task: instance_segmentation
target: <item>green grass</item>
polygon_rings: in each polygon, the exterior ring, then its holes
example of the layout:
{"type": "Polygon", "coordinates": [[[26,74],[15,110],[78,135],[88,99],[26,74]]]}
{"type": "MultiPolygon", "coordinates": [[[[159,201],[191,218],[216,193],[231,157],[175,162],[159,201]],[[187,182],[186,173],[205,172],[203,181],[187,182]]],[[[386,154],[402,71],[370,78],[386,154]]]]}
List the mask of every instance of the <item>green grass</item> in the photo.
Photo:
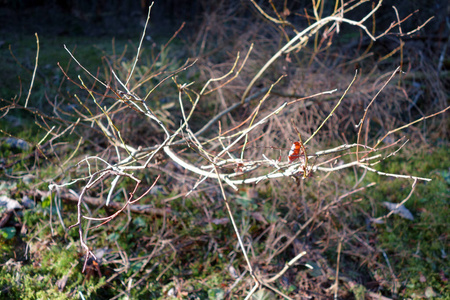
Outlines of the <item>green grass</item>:
{"type": "MultiPolygon", "coordinates": [[[[50,198],[38,199],[35,207],[20,211],[7,228],[16,232],[0,235],[0,299],[79,299],[79,293],[90,299],[110,299],[125,290],[129,298],[167,299],[174,290],[181,290],[180,297],[192,299],[220,299],[235,280],[228,272],[229,264],[240,270],[245,263],[236,245],[237,239],[230,223],[216,224],[211,221],[229,218],[219,195],[209,195],[214,201],[206,200],[206,193],[165,203],[161,200],[177,194],[165,191],[142,199],[142,204],[152,204],[157,208],[171,207],[171,213],[164,216],[131,214],[123,213],[107,225],[89,231],[88,247],[95,252],[102,248],[105,252],[104,260],[100,267],[101,275],[94,269],[82,274],[85,252],[80,246],[77,228],[65,231],[59,220],[57,211],[50,198]],[[62,289],[60,282],[67,279],[62,289]]],[[[414,215],[415,221],[406,220],[395,214],[384,223],[367,226],[364,211],[380,216],[388,213],[382,201],[399,202],[407,196],[411,188],[411,181],[368,174],[364,183],[376,182],[377,186],[366,190],[363,201],[352,205],[351,209],[339,211],[330,217],[318,216],[317,223],[331,219],[339,230],[345,225],[352,229],[369,227],[363,237],[371,240],[378,252],[374,259],[376,263],[386,266],[388,260],[400,284],[398,292],[401,297],[420,297],[430,292],[430,287],[439,297],[450,294],[448,279],[450,275],[448,257],[448,211],[450,176],[449,147],[437,146],[399,154],[381,163],[379,168],[385,172],[407,174],[433,178],[429,183],[420,182],[406,206],[414,215]]],[[[61,91],[59,84],[63,77],[56,63],[66,66],[70,56],[61,48],[64,42],[71,50],[77,45],[75,55],[86,68],[95,73],[100,65],[102,75],[107,73],[101,55],[112,55],[110,39],[71,38],[60,39],[42,36],[39,70],[30,100],[34,107],[48,112],[46,94],[72,100],[75,93],[80,93],[77,86],[65,83],[61,91]]],[[[299,199],[273,198],[274,191],[269,187],[258,200],[251,198],[243,191],[230,197],[233,213],[243,237],[255,238],[288,214],[289,229],[297,230],[303,220],[292,212],[291,204],[299,199]],[[255,220],[249,212],[259,212],[269,224],[255,220]]],[[[35,49],[35,37],[20,39],[8,38],[0,53],[1,57],[6,63],[0,77],[5,83],[0,89],[0,96],[7,101],[22,92],[20,103],[24,103],[34,65],[35,49]],[[9,55],[6,44],[10,44],[23,69],[9,55]],[[22,89],[19,84],[18,76],[22,77],[22,89]]],[[[9,192],[10,197],[20,200],[22,191],[34,188],[46,190],[50,178],[59,183],[82,175],[85,170],[74,169],[66,172],[66,177],[53,178],[62,171],[53,155],[48,161],[43,158],[35,165],[36,158],[30,156],[0,174],[0,180],[18,182],[9,192]],[[15,174],[25,174],[31,170],[39,176],[30,184],[8,176],[15,174]]],[[[16,126],[8,119],[0,120],[1,129],[35,144],[43,138],[46,132],[33,124],[40,118],[31,112],[14,110],[7,116],[16,118],[20,124],[16,126]]],[[[340,264],[347,276],[363,283],[375,281],[378,274],[388,269],[379,270],[344,252],[340,264]]],[[[298,280],[276,287],[287,293],[295,291],[302,276],[307,276],[312,281],[321,276],[319,270],[308,271],[298,267],[298,280]]],[[[69,157],[79,139],[76,134],[58,139],[65,151],[58,151],[60,163],[69,157]]],[[[76,204],[64,202],[60,210],[66,227],[76,222],[76,204]]],[[[306,243],[318,248],[322,247],[315,243],[320,235],[334,239],[325,228],[298,237],[306,243]]],[[[308,191],[305,197],[309,204],[322,201],[319,191],[314,190],[317,183],[314,177],[305,183],[308,191]]],[[[332,175],[341,186],[347,190],[356,182],[352,171],[332,175]]],[[[2,144],[0,148],[1,157],[26,157],[32,150],[21,152],[2,144]]],[[[178,66],[179,62],[165,51],[156,66],[178,66]]],[[[89,140],[82,145],[84,155],[91,153],[99,140],[89,131],[89,140]]],[[[336,266],[336,248],[331,247],[322,253],[330,266],[336,266]]],[[[273,259],[271,273],[292,257],[286,252],[273,259]]],[[[136,71],[136,79],[146,72],[152,55],[142,57],[142,64],[136,71]]],[[[93,216],[107,216],[115,212],[107,208],[90,207],[93,216]]],[[[266,250],[267,246],[263,238],[252,244],[256,256],[266,250]]],[[[145,186],[151,184],[154,175],[150,172],[137,174],[145,186]]],[[[78,74],[88,78],[72,61],[69,74],[74,80],[78,74]]],[[[129,190],[134,181],[127,179],[121,181],[117,188],[129,190]]],[[[364,286],[359,284],[352,292],[356,298],[362,297],[364,286]]],[[[160,104],[157,100],[167,95],[157,92],[152,97],[155,109],[160,104]]],[[[128,41],[116,40],[116,52],[120,53],[128,41]]],[[[215,101],[209,101],[204,104],[206,111],[213,111],[215,101]]],[[[179,75],[179,83],[193,81],[183,73],[179,75]]],[[[71,187],[78,192],[85,182],[79,182],[71,187]]],[[[392,296],[387,286],[380,288],[386,296],[392,296]]],[[[262,290],[260,296],[274,297],[270,292],[262,290]]],[[[120,192],[113,201],[125,200],[120,192]]],[[[128,129],[132,132],[137,123],[135,119],[128,129]]],[[[126,70],[132,64],[128,59],[123,66],[126,70]]],[[[207,112],[201,120],[207,120],[211,117],[207,112]]],[[[383,277],[393,279],[389,273],[383,277]]],[[[113,179],[107,179],[105,186],[113,179]]]]}
{"type": "MultiPolygon", "coordinates": [[[[376,225],[378,244],[379,249],[385,252],[402,286],[400,293],[404,297],[410,297],[424,295],[426,288],[431,287],[437,294],[442,296],[450,294],[448,280],[450,273],[448,257],[449,250],[449,203],[450,179],[449,175],[450,167],[449,152],[447,147],[440,147],[436,148],[425,148],[399,157],[395,157],[382,165],[387,172],[404,173],[431,178],[433,180],[427,183],[419,182],[415,192],[405,205],[413,214],[415,219],[413,221],[407,220],[395,215],[386,220],[386,224],[376,225]]],[[[399,202],[407,196],[411,188],[411,180],[390,180],[380,177],[370,176],[379,183],[377,188],[370,190],[367,196],[377,204],[380,216],[389,212],[379,204],[383,201],[399,202]]],[[[380,263],[384,261],[384,256],[380,256],[380,263]]]]}
{"type": "MultiPolygon", "coordinates": [[[[50,208],[46,200],[34,208],[23,212],[22,221],[27,223],[28,233],[9,240],[2,240],[3,266],[0,272],[0,285],[3,290],[7,289],[12,298],[35,299],[48,297],[58,299],[77,297],[78,290],[92,299],[103,299],[116,295],[116,290],[124,290],[122,283],[134,276],[133,282],[145,277],[145,282],[130,291],[130,297],[150,297],[156,299],[166,299],[167,293],[181,282],[185,296],[202,299],[223,293],[222,282],[232,282],[226,269],[229,262],[227,256],[235,242],[229,224],[199,226],[199,220],[204,218],[201,201],[188,197],[183,206],[182,201],[171,202],[174,215],[168,216],[164,225],[161,219],[143,215],[133,215],[130,223],[125,213],[104,227],[90,231],[89,235],[95,237],[89,243],[92,249],[106,248],[113,253],[119,249],[135,260],[129,262],[128,269],[109,283],[104,283],[122,264],[107,262],[101,266],[103,278],[94,273],[88,281],[81,272],[84,254],[78,243],[78,233],[74,228],[65,235],[54,210],[52,224],[56,235],[52,236],[49,224],[50,208]],[[169,233],[165,238],[177,251],[167,247],[165,255],[159,255],[148,262],[146,268],[140,269],[146,261],[135,258],[148,256],[154,246],[155,238],[164,226],[169,233]],[[4,264],[11,258],[24,256],[16,251],[17,245],[27,242],[31,245],[28,258],[12,265],[4,264]],[[66,287],[60,292],[57,287],[56,282],[69,273],[66,287]],[[210,236],[214,236],[220,251],[212,251],[210,236]],[[153,266],[152,272],[148,274],[144,271],[153,266]]],[[[414,156],[427,155],[427,163],[401,156],[393,158],[389,171],[415,170],[416,175],[430,174],[433,180],[426,184],[420,183],[414,195],[405,205],[415,215],[415,221],[408,221],[394,214],[385,224],[376,225],[377,249],[385,252],[401,285],[399,292],[402,297],[412,297],[424,294],[427,288],[442,296],[450,293],[446,279],[450,276],[448,266],[448,216],[449,162],[441,160],[448,151],[444,148],[436,148],[432,153],[422,150],[415,152],[414,156]]],[[[377,203],[379,215],[387,213],[380,203],[385,200],[399,201],[409,193],[410,182],[402,180],[390,180],[376,175],[373,179],[379,182],[379,189],[370,189],[366,196],[377,203]]],[[[253,223],[245,217],[250,202],[243,199],[237,201],[235,217],[241,227],[249,221],[252,233],[261,230],[259,223],[253,223]]],[[[75,206],[66,203],[63,207],[63,215],[66,225],[75,222],[75,206]]],[[[223,208],[219,206],[212,217],[217,218],[227,217],[223,208]]],[[[386,264],[384,256],[378,255],[379,263],[386,264]]],[[[97,215],[107,215],[106,210],[100,209],[97,215]]],[[[256,243],[255,249],[265,245],[256,243]]],[[[330,261],[336,258],[331,252],[330,261]]],[[[355,270],[360,268],[356,262],[355,270]]],[[[365,270],[372,273],[376,270],[365,270]]],[[[255,206],[251,211],[259,208],[255,206]]]]}

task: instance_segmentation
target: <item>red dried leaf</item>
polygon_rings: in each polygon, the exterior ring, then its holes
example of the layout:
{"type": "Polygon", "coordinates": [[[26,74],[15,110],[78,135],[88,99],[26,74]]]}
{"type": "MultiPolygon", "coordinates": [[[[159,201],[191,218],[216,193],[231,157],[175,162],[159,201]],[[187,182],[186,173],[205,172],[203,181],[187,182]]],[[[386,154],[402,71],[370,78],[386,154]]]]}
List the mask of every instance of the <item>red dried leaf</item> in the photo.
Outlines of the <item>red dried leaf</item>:
{"type": "Polygon", "coordinates": [[[288,155],[288,159],[289,163],[291,163],[296,160],[299,159],[301,155],[303,155],[300,142],[294,142],[292,145],[288,155]]]}

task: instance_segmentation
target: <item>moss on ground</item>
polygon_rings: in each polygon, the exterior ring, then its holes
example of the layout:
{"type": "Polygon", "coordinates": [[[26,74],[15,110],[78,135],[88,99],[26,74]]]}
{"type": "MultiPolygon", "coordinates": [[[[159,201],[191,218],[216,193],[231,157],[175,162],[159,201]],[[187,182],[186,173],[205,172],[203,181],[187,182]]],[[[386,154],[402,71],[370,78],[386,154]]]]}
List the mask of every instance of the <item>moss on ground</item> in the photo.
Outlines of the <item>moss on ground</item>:
{"type": "MultiPolygon", "coordinates": [[[[417,176],[432,178],[430,182],[419,182],[414,193],[409,200],[405,203],[405,207],[410,210],[415,220],[408,220],[393,214],[384,224],[376,225],[378,244],[380,251],[384,251],[401,285],[399,292],[402,297],[423,297],[430,288],[438,295],[442,296],[450,294],[448,279],[450,275],[448,256],[449,250],[449,202],[450,180],[449,176],[450,166],[449,151],[447,147],[438,147],[420,149],[412,153],[404,154],[390,159],[388,163],[383,163],[381,169],[386,168],[386,172],[401,174],[413,174],[417,176]]],[[[389,211],[380,203],[386,201],[398,203],[408,196],[411,189],[412,180],[392,180],[371,175],[378,184],[376,188],[369,190],[367,197],[376,203],[379,215],[386,215],[389,211]]],[[[386,259],[383,255],[379,257],[380,263],[386,263],[386,259]]]]}
{"type": "MultiPolygon", "coordinates": [[[[166,203],[162,199],[176,196],[162,191],[140,201],[158,208],[170,207],[171,212],[166,215],[138,215],[125,212],[106,225],[89,231],[88,241],[90,249],[103,258],[97,269],[95,262],[90,261],[86,272],[82,273],[85,251],[80,247],[77,229],[64,230],[77,221],[75,203],[63,202],[58,212],[51,197],[40,198],[35,206],[18,212],[2,231],[11,230],[0,236],[0,299],[79,299],[80,294],[89,299],[108,299],[118,295],[131,298],[167,299],[176,292],[181,298],[198,299],[223,299],[227,290],[237,280],[229,271],[230,265],[238,270],[240,266],[245,265],[223,203],[215,194],[208,200],[203,198],[207,193],[166,203]],[[58,216],[59,212],[64,222],[64,228],[58,216]],[[210,208],[206,217],[205,207],[210,208]]],[[[447,146],[436,146],[398,155],[380,163],[380,170],[391,173],[411,174],[434,179],[428,183],[419,183],[414,194],[405,205],[416,218],[412,221],[394,215],[383,224],[370,224],[366,239],[373,238],[380,255],[372,258],[382,265],[389,263],[400,285],[397,292],[401,297],[444,296],[450,294],[448,279],[450,275],[448,259],[448,211],[450,176],[450,154],[447,146]]],[[[263,200],[255,200],[242,191],[232,197],[233,213],[243,238],[255,239],[283,216],[292,214],[292,199],[277,199],[278,206],[274,207],[271,196],[274,191],[269,187],[263,200]],[[252,212],[260,213],[268,223],[261,222],[250,216],[252,212]]],[[[330,216],[339,228],[348,227],[355,230],[366,226],[366,218],[359,210],[368,211],[378,216],[388,213],[382,201],[399,202],[409,194],[411,181],[384,177],[369,173],[364,182],[376,182],[377,186],[368,190],[356,209],[330,216]]],[[[62,76],[54,61],[59,61],[64,68],[70,56],[62,50],[61,40],[42,37],[39,73],[30,100],[37,107],[43,107],[47,100],[45,94],[71,96],[80,90],[71,84],[62,92],[59,87],[62,76]]],[[[18,80],[10,78],[7,73],[13,73],[29,81],[34,64],[33,60],[21,61],[23,57],[34,58],[35,41],[33,36],[23,40],[8,40],[22,67],[9,57],[0,78],[7,83],[0,88],[0,95],[7,100],[15,97],[21,89],[18,80]]],[[[83,65],[93,72],[104,63],[98,53],[110,56],[110,40],[92,40],[84,38],[68,38],[65,42],[70,49],[78,44],[75,56],[83,58],[83,65]]],[[[31,112],[20,111],[15,115],[16,125],[10,120],[0,120],[0,126],[4,130],[33,143],[39,142],[47,132],[34,126],[36,116],[31,112]]],[[[21,201],[21,190],[37,188],[45,190],[49,187],[44,179],[53,178],[62,171],[54,162],[48,162],[38,166],[39,178],[29,183],[20,180],[9,192],[11,197],[21,201]]],[[[377,278],[377,270],[364,265],[353,256],[343,253],[341,263],[348,276],[367,282],[377,278]]],[[[0,173],[0,180],[13,180],[8,176],[19,173],[25,174],[36,159],[30,156],[0,173]]],[[[2,157],[26,157],[31,151],[18,151],[2,143],[0,150],[2,157]]],[[[356,182],[352,172],[333,174],[342,186],[351,187],[356,182]]],[[[162,53],[157,68],[169,65],[171,70],[179,65],[176,57],[172,59],[167,50],[162,53]]],[[[94,216],[107,216],[114,212],[107,208],[88,207],[94,216]]],[[[141,57],[145,63],[136,70],[136,80],[146,72],[151,61],[149,57],[141,57]]],[[[276,285],[281,290],[289,294],[299,288],[295,282],[276,285]]],[[[252,243],[253,251],[260,254],[268,246],[263,239],[252,243]]],[[[336,265],[336,248],[323,252],[330,265],[336,265]]],[[[277,267],[283,266],[290,254],[284,253],[272,260],[277,267]]],[[[353,292],[356,299],[362,299],[367,288],[358,284],[353,292]]],[[[120,182],[117,189],[128,189],[134,182],[129,178],[120,182]]],[[[70,157],[73,147],[67,147],[59,157],[60,162],[70,157]]],[[[311,279],[318,277],[317,270],[296,274],[311,279]]],[[[181,73],[178,82],[189,82],[199,77],[197,73],[191,78],[181,73]]],[[[306,197],[310,203],[321,199],[310,189],[306,197]]],[[[68,74],[74,78],[83,71],[75,65],[68,74]]],[[[153,176],[142,174],[143,185],[151,184],[153,176]]],[[[312,244],[316,233],[298,238],[312,244]]],[[[57,140],[64,143],[76,143],[78,136],[57,140]]],[[[126,41],[116,41],[118,54],[123,50],[126,41]]],[[[262,298],[275,296],[262,289],[258,295],[262,298]]],[[[295,216],[293,230],[297,230],[302,219],[295,216]]],[[[194,125],[202,125],[211,115],[206,114],[194,125]]],[[[124,202],[124,195],[118,192],[113,201],[124,202]]],[[[211,111],[215,110],[214,101],[203,104],[211,111]]],[[[86,147],[96,146],[97,140],[89,140],[86,147]]],[[[304,186],[314,186],[314,180],[308,180],[304,186]]],[[[131,62],[126,60],[123,67],[129,69],[131,62]]],[[[158,108],[163,100],[151,102],[158,108]]],[[[4,45],[1,54],[3,59],[6,54],[4,45]]],[[[382,293],[392,296],[385,288],[382,293]]],[[[164,95],[152,95],[162,99],[164,95]]],[[[22,94],[27,88],[22,87],[22,94]]]]}
{"type": "MultiPolygon", "coordinates": [[[[74,228],[65,235],[54,211],[52,219],[53,235],[50,226],[50,207],[46,200],[31,209],[24,210],[21,218],[28,228],[27,234],[18,233],[15,238],[1,241],[2,265],[0,272],[0,285],[3,295],[7,294],[10,299],[39,299],[43,298],[62,299],[77,298],[79,292],[92,299],[104,299],[116,295],[115,291],[124,289],[122,283],[133,277],[133,282],[145,279],[146,284],[139,284],[131,290],[129,296],[133,298],[148,297],[155,299],[164,299],[182,283],[184,296],[201,299],[220,295],[226,290],[220,286],[225,282],[233,282],[227,270],[229,262],[227,255],[232,249],[234,242],[233,234],[228,225],[198,226],[202,217],[200,200],[187,198],[183,206],[182,201],[172,201],[172,209],[177,214],[167,218],[165,224],[151,216],[133,215],[130,223],[126,215],[122,215],[105,227],[90,232],[90,246],[94,249],[107,249],[108,261],[100,266],[101,276],[94,270],[89,278],[81,272],[84,254],[77,241],[77,232],[74,228]],[[173,246],[166,248],[166,254],[147,261],[143,258],[150,254],[155,244],[151,242],[163,226],[172,233],[166,237],[173,246]],[[131,259],[125,269],[118,272],[123,266],[117,253],[120,248],[131,259]],[[18,243],[29,247],[26,258],[23,251],[18,252],[18,243]],[[211,246],[211,234],[218,244],[211,246]],[[63,288],[57,287],[66,280],[63,288]]],[[[420,183],[415,193],[406,205],[416,218],[412,222],[395,215],[388,219],[385,224],[375,225],[378,248],[385,253],[400,284],[399,294],[403,297],[413,297],[423,295],[431,290],[438,295],[444,296],[450,293],[447,279],[450,275],[448,267],[448,216],[449,162],[442,159],[447,152],[446,148],[435,148],[432,152],[421,150],[413,155],[427,154],[427,163],[400,156],[395,158],[389,171],[416,170],[415,174],[428,174],[433,180],[427,184],[420,183]]],[[[380,215],[388,212],[379,203],[385,200],[400,201],[409,193],[410,182],[378,177],[379,188],[368,190],[367,197],[376,201],[380,215]]],[[[75,221],[74,205],[64,204],[62,213],[66,224],[75,221]]],[[[235,216],[241,228],[245,227],[245,216],[238,213],[247,211],[248,204],[242,199],[235,216]]],[[[343,256],[342,264],[362,272],[362,268],[343,256]]],[[[226,218],[224,207],[219,207],[213,218],[226,218]]],[[[386,263],[384,255],[377,258],[382,265],[386,263]]],[[[252,231],[263,230],[253,222],[252,231]]],[[[97,212],[100,216],[109,214],[103,209],[97,212]]],[[[264,245],[255,243],[255,250],[264,245]]],[[[285,287],[288,293],[294,287],[285,287]]],[[[335,255],[331,254],[329,260],[335,259],[335,255]]]]}

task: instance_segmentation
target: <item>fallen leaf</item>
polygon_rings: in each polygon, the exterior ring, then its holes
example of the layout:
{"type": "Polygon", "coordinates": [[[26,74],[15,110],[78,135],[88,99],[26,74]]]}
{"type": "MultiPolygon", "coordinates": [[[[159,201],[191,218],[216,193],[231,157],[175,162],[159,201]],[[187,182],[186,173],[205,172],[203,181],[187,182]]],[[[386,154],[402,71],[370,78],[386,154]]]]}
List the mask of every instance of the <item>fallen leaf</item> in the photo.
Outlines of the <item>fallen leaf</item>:
{"type": "Polygon", "coordinates": [[[258,212],[254,212],[250,213],[251,216],[258,221],[264,224],[265,225],[269,224],[268,223],[262,214],[258,212]]]}
{"type": "Polygon", "coordinates": [[[236,270],[231,264],[228,269],[230,276],[234,279],[240,278],[239,277],[238,272],[236,270]]]}
{"type": "Polygon", "coordinates": [[[6,207],[7,210],[21,209],[22,207],[19,203],[18,201],[11,199],[6,196],[2,195],[1,197],[0,195],[0,206],[6,207]]]}
{"type": "Polygon", "coordinates": [[[22,150],[26,150],[26,151],[30,149],[30,144],[25,141],[25,140],[9,137],[5,139],[5,143],[9,145],[10,147],[15,148],[22,150]]]}
{"type": "Polygon", "coordinates": [[[425,297],[428,298],[433,298],[437,296],[436,292],[434,291],[432,287],[427,287],[425,290],[425,297]]]}
{"type": "Polygon", "coordinates": [[[69,277],[68,275],[64,275],[63,278],[60,279],[56,281],[56,284],[59,290],[59,291],[63,291],[65,287],[69,277]]]}
{"type": "Polygon", "coordinates": [[[406,219],[410,220],[414,220],[414,218],[412,214],[404,205],[400,205],[396,203],[387,202],[383,202],[383,205],[387,207],[391,212],[392,210],[394,214],[397,214],[406,219]]]}
{"type": "Polygon", "coordinates": [[[33,200],[28,197],[29,196],[24,195],[22,198],[22,205],[26,208],[33,208],[35,204],[33,200]]]}
{"type": "Polygon", "coordinates": [[[223,225],[228,223],[229,221],[229,219],[227,218],[214,218],[211,222],[217,225],[223,225]]]}
{"type": "Polygon", "coordinates": [[[16,231],[15,227],[7,227],[0,229],[0,236],[1,236],[6,239],[11,239],[15,236],[16,232],[16,231]]]}

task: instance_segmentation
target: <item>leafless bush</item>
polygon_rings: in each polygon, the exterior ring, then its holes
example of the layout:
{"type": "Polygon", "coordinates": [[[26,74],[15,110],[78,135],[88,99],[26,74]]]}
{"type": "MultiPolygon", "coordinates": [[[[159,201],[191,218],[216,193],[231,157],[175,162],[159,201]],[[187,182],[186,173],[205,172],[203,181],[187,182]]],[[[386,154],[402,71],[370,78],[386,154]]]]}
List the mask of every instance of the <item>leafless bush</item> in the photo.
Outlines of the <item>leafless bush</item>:
{"type": "MultiPolygon", "coordinates": [[[[88,260],[96,258],[88,243],[89,230],[105,224],[149,194],[162,175],[177,176],[160,162],[167,160],[183,171],[183,176],[189,182],[187,194],[194,193],[202,184],[207,183],[220,191],[246,264],[244,274],[235,282],[244,281],[248,300],[261,286],[291,300],[272,284],[309,251],[298,239],[304,230],[321,222],[321,215],[347,214],[345,207],[357,201],[346,198],[374,185],[360,186],[367,172],[411,181],[411,194],[418,182],[431,180],[411,175],[391,174],[377,169],[377,165],[399,151],[407,143],[393,134],[418,122],[445,112],[448,108],[439,103],[437,112],[414,119],[400,126],[380,110],[403,112],[403,103],[385,102],[374,112],[373,107],[380,97],[400,97],[403,89],[390,83],[404,75],[400,67],[377,78],[354,71],[353,78],[338,74],[315,74],[312,66],[321,64],[320,49],[333,42],[333,38],[344,24],[352,25],[374,41],[401,26],[402,20],[398,19],[378,35],[368,27],[382,1],[368,10],[362,19],[355,20],[346,18],[347,12],[363,8],[367,1],[338,2],[330,16],[322,16],[320,2],[312,1],[312,9],[307,17],[310,25],[302,30],[286,20],[287,12],[273,16],[251,1],[255,8],[262,16],[274,24],[261,39],[250,23],[251,30],[244,33],[239,48],[245,48],[244,53],[228,54],[223,63],[209,60],[213,52],[229,48],[227,42],[215,41],[216,49],[207,46],[209,24],[217,26],[218,20],[236,20],[232,8],[225,15],[211,14],[195,39],[198,61],[187,61],[182,67],[170,62],[163,66],[139,66],[144,32],[132,64],[122,64],[120,55],[107,62],[108,70],[102,79],[92,73],[66,48],[74,60],[89,76],[68,79],[79,86],[87,98],[75,97],[80,106],[74,112],[78,120],[64,130],[55,133],[50,127],[47,133],[57,139],[79,124],[95,127],[106,150],[82,158],[77,165],[82,176],[50,184],[50,191],[58,193],[69,191],[78,198],[78,220],[70,228],[78,228],[80,242],[86,253],[85,267],[88,260]],[[287,199],[290,210],[284,220],[270,224],[264,238],[268,246],[261,253],[255,253],[250,240],[234,220],[230,191],[256,186],[272,191],[275,204],[282,198],[287,199]],[[109,217],[100,218],[92,215],[85,205],[85,199],[91,193],[105,196],[105,205],[109,205],[119,183],[125,179],[134,183],[122,207],[109,217]],[[216,115],[198,129],[194,119],[202,102],[211,99],[211,94],[217,98],[216,115]],[[178,112],[175,116],[163,105],[157,106],[152,98],[163,83],[165,93],[176,93],[178,112]],[[343,183],[339,181],[338,170],[353,168],[357,178],[352,189],[346,188],[336,194],[343,183]],[[202,76],[209,79],[203,84],[180,80],[181,75],[196,67],[196,62],[201,65],[202,76]],[[266,267],[282,253],[290,259],[281,271],[266,267]],[[309,53],[310,67],[305,67],[301,54],[311,40],[315,42],[315,50],[309,53]],[[263,50],[266,36],[273,37],[275,29],[283,33],[279,50],[267,38],[267,47],[263,50]],[[274,64],[283,58],[290,78],[267,76],[270,70],[283,71],[283,64],[274,64]],[[138,175],[152,169],[152,184],[144,187],[138,175]],[[314,139],[320,136],[337,142],[325,149],[314,139]],[[346,82],[345,87],[337,87],[334,81],[346,82]],[[149,86],[153,78],[159,78],[157,85],[149,86]],[[308,193],[313,193],[317,202],[308,199],[308,193]],[[348,103],[344,100],[351,94],[354,100],[348,103]],[[249,40],[258,40],[258,45],[248,44],[249,40]],[[83,182],[80,190],[70,188],[83,182]],[[300,213],[302,217],[302,223],[295,220],[300,213]],[[338,207],[345,208],[338,213],[334,210],[338,207]],[[344,132],[355,127],[357,131],[344,132]],[[239,110],[242,117],[234,115],[239,110]],[[347,134],[353,134],[349,142],[347,134]]],[[[336,271],[325,269],[336,281],[330,293],[338,294],[339,265],[336,271]]],[[[346,238],[337,230],[331,227],[329,235],[341,242],[346,238]]],[[[339,60],[336,56],[330,70],[338,69],[339,60]]],[[[229,35],[228,28],[219,26],[222,36],[229,35]]],[[[304,290],[315,290],[304,279],[304,290]]],[[[366,256],[376,255],[369,245],[366,256]]],[[[399,38],[413,33],[400,31],[399,38]]],[[[370,217],[372,223],[383,220],[370,217]]],[[[316,253],[312,260],[322,260],[316,253]]],[[[352,63],[341,60],[344,65],[352,63]]],[[[88,138],[96,138],[88,133],[88,138]]]]}

